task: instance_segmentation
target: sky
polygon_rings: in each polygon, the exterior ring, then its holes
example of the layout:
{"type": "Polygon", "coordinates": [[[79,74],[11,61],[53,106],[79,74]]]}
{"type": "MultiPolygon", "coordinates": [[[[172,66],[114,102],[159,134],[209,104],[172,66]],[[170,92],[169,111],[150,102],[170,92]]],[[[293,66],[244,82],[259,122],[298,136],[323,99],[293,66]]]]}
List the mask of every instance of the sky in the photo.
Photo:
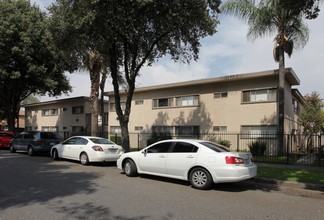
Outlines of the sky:
{"type": "MultiPolygon", "coordinates": [[[[216,27],[217,31],[214,35],[201,40],[201,47],[198,62],[191,61],[190,65],[182,63],[174,63],[168,56],[162,59],[150,67],[143,67],[140,72],[140,76],[136,79],[136,87],[142,87],[208,78],[212,78],[230,75],[249,73],[268,70],[278,69],[278,64],[273,59],[273,55],[274,39],[275,35],[263,38],[259,38],[252,42],[246,39],[248,26],[237,18],[230,16],[221,15],[219,18],[220,24],[216,27]]],[[[304,48],[294,51],[291,57],[286,56],[285,60],[286,66],[292,68],[300,80],[300,85],[293,87],[298,89],[302,95],[309,94],[316,90],[324,99],[324,64],[324,32],[324,8],[322,5],[320,14],[318,18],[314,20],[305,20],[310,30],[309,40],[307,44],[304,48]]],[[[67,96],[51,97],[45,96],[39,97],[40,101],[46,101],[81,96],[90,96],[90,78],[88,72],[80,71],[72,73],[65,73],[70,81],[73,91],[67,96]]],[[[31,0],[32,3],[36,3],[43,10],[56,0],[31,0]]],[[[105,91],[112,91],[111,79],[107,79],[105,91]]]]}

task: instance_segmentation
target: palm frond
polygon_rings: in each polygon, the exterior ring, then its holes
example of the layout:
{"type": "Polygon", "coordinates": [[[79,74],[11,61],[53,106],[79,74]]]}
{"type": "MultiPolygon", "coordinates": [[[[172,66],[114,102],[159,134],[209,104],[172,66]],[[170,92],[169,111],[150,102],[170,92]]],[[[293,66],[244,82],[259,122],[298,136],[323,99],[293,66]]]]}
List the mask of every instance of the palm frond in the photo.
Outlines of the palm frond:
{"type": "Polygon", "coordinates": [[[255,5],[256,5],[255,0],[229,0],[221,5],[220,10],[222,13],[232,15],[238,17],[244,21],[247,22],[249,18],[254,12],[256,9],[255,5]]]}

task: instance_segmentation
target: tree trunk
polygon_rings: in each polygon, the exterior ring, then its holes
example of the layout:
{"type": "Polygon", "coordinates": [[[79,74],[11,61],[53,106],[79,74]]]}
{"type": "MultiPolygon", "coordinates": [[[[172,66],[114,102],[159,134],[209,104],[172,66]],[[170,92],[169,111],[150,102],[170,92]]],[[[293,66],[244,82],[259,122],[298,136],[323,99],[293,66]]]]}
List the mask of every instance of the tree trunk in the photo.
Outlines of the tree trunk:
{"type": "Polygon", "coordinates": [[[107,72],[105,71],[103,71],[101,76],[100,89],[101,90],[100,97],[101,101],[100,104],[101,108],[100,106],[100,111],[102,122],[101,129],[100,131],[102,138],[105,131],[105,123],[104,123],[105,121],[104,112],[105,114],[104,109],[104,90],[105,84],[107,77],[107,72]]]}
{"type": "Polygon", "coordinates": [[[285,106],[285,79],[285,69],[284,54],[284,50],[282,46],[279,46],[279,82],[278,101],[278,114],[279,112],[278,121],[278,146],[279,154],[282,155],[284,151],[284,126],[285,106]]]}
{"type": "Polygon", "coordinates": [[[91,136],[97,136],[98,132],[98,127],[99,103],[98,99],[99,95],[100,73],[101,69],[100,63],[96,61],[96,54],[92,51],[91,54],[89,58],[90,60],[90,65],[89,72],[90,70],[91,89],[91,93],[90,97],[91,103],[91,136]]]}

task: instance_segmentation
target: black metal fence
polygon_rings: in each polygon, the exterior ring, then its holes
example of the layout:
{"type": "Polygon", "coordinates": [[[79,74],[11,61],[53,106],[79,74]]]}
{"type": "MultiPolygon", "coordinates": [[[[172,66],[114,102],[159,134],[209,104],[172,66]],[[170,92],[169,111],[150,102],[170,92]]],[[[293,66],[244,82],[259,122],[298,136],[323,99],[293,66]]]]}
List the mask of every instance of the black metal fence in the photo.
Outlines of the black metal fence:
{"type": "MultiPolygon", "coordinates": [[[[248,133],[222,132],[210,133],[195,135],[180,135],[148,133],[129,133],[130,143],[131,150],[139,150],[144,148],[150,144],[163,139],[200,139],[219,143],[228,147],[233,151],[242,152],[251,152],[255,162],[268,163],[288,164],[293,165],[299,165],[324,166],[324,134],[313,134],[309,135],[301,134],[283,134],[284,145],[280,150],[278,142],[279,134],[269,133],[248,133]]],[[[120,134],[109,134],[106,132],[96,134],[100,137],[108,138],[116,143],[121,145],[121,138],[120,134]]],[[[65,139],[71,136],[84,135],[90,136],[91,133],[80,132],[78,133],[66,132],[61,134],[65,139]]]]}
{"type": "MultiPolygon", "coordinates": [[[[195,135],[166,135],[164,134],[160,136],[152,133],[130,133],[130,147],[139,150],[158,140],[167,138],[178,139],[200,139],[214,142],[222,144],[228,147],[233,151],[242,152],[252,152],[255,162],[301,165],[324,166],[324,134],[313,134],[309,135],[299,134],[283,134],[284,145],[280,150],[278,142],[279,134],[267,133],[261,133],[249,134],[225,132],[218,132],[216,133],[210,133],[195,135]]],[[[111,134],[110,139],[119,144],[121,144],[121,137],[117,134],[111,134]]]]}

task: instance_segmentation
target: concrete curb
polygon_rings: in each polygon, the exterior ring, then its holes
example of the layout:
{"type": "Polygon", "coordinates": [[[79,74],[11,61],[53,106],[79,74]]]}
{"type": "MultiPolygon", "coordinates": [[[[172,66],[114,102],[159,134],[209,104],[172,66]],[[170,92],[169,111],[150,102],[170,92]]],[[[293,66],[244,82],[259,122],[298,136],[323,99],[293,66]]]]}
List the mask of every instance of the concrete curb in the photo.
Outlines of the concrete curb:
{"type": "Polygon", "coordinates": [[[259,178],[255,178],[248,181],[251,182],[258,184],[269,184],[286,187],[290,187],[304,189],[312,190],[323,191],[324,193],[324,184],[320,184],[304,183],[297,182],[291,181],[277,180],[273,179],[259,178]]]}

